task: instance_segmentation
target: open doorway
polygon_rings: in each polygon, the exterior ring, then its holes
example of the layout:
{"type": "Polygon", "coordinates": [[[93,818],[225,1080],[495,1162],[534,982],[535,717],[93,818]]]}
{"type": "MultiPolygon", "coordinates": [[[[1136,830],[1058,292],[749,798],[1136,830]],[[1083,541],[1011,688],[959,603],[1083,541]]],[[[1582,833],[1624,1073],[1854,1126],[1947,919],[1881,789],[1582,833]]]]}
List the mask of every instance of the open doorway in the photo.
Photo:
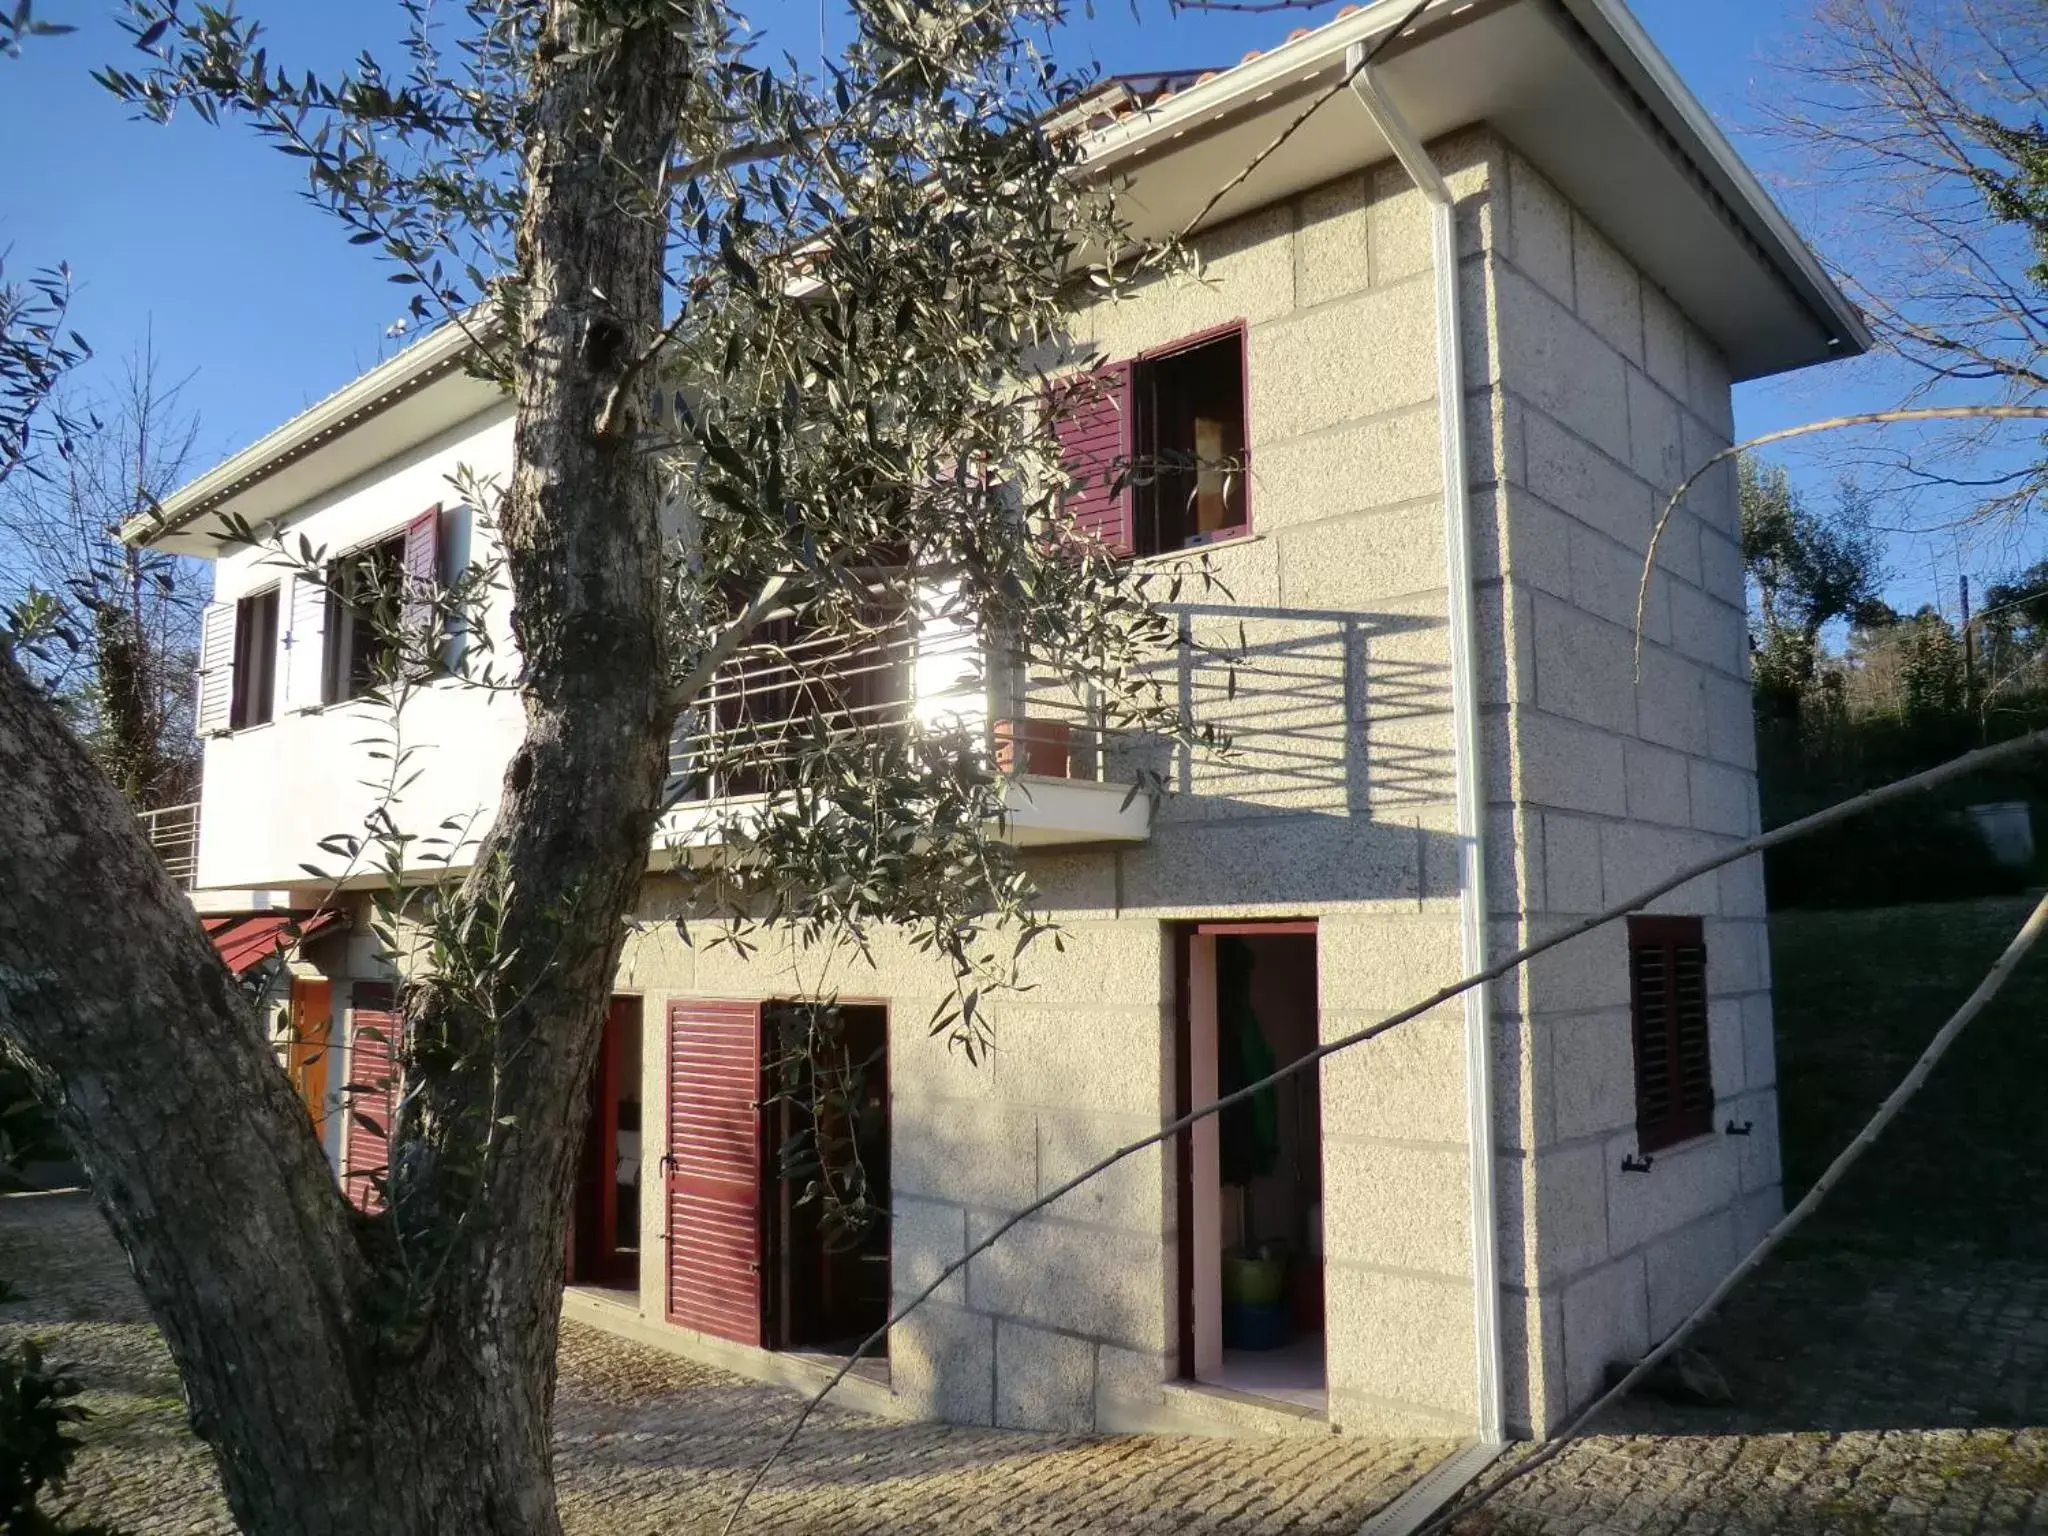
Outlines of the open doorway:
{"type": "Polygon", "coordinates": [[[578,1169],[569,1243],[568,1277],[571,1284],[631,1292],[637,1302],[639,1279],[642,1100],[642,1024],[640,999],[616,996],[610,1005],[599,1055],[592,1075],[590,1120],[578,1169]]]}
{"type": "MultiPolygon", "coordinates": [[[[1320,1412],[1328,1404],[1323,1308],[1321,1111],[1319,1073],[1311,1069],[1204,1122],[1176,1145],[1179,1199],[1180,1349],[1182,1377],[1320,1412]]],[[[1313,922],[1187,924],[1180,932],[1176,1087],[1179,1113],[1242,1087],[1310,1053],[1319,1039],[1315,931],[1313,922]]]]}
{"type": "Polygon", "coordinates": [[[764,1306],[767,1340],[771,1348],[843,1356],[886,1320],[890,1301],[889,1158],[887,1011],[881,1006],[771,1004],[762,1022],[769,1046],[770,1098],[764,1148],[764,1306]]]}

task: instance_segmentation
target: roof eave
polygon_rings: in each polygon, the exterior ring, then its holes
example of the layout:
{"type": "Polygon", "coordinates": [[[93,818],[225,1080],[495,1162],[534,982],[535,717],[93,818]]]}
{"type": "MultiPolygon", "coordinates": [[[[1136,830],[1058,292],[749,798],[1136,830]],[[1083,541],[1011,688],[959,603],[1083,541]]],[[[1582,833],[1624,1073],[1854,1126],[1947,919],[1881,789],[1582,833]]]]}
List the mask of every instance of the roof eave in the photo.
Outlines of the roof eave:
{"type": "MultiPolygon", "coordinates": [[[[1832,356],[1844,357],[1867,351],[1875,344],[1863,318],[1825,271],[1814,254],[1621,0],[1533,0],[1554,17],[1561,13],[1612,71],[1626,81],[1679,151],[1734,209],[1752,239],[1816,324],[1833,338],[1832,356]]],[[[1086,144],[1083,162],[1092,174],[1112,175],[1269,97],[1304,90],[1310,82],[1341,68],[1351,45],[1372,45],[1406,21],[1408,33],[1388,49],[1389,58],[1525,0],[1432,0],[1417,14],[1412,0],[1376,0],[1366,6],[1095,132],[1086,144]]]]}
{"type": "Polygon", "coordinates": [[[367,418],[390,409],[441,378],[463,367],[478,343],[477,335],[458,320],[446,323],[183,487],[149,511],[132,517],[120,526],[119,537],[128,544],[150,544],[191,524],[250,485],[277,471],[367,418]]]}

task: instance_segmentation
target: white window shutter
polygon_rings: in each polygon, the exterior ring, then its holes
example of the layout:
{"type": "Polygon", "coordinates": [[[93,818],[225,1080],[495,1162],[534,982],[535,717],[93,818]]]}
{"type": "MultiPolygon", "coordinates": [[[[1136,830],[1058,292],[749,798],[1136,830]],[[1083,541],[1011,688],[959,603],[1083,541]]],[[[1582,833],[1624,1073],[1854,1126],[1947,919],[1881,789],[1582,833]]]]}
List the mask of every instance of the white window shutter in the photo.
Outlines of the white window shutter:
{"type": "MultiPolygon", "coordinates": [[[[404,531],[403,553],[402,622],[408,651],[415,647],[424,648],[432,637],[435,624],[435,606],[441,585],[441,508],[439,504],[409,522],[404,531]]],[[[423,654],[413,659],[411,671],[418,677],[431,676],[441,668],[423,654]]]]}
{"type": "Polygon", "coordinates": [[[328,595],[326,583],[316,575],[302,572],[292,576],[287,639],[287,657],[283,692],[284,708],[287,712],[317,709],[324,703],[325,648],[328,595]]]}
{"type": "Polygon", "coordinates": [[[207,605],[202,618],[198,697],[196,708],[196,731],[202,736],[220,734],[229,730],[234,689],[235,632],[237,604],[227,602],[207,605]]]}

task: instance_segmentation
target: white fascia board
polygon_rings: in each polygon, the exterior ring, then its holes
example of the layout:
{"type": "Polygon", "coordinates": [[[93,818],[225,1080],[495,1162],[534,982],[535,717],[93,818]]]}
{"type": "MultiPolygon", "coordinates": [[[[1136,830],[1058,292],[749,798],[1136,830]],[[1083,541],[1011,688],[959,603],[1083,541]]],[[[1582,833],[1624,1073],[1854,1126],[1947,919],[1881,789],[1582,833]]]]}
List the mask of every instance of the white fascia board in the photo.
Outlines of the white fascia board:
{"type": "Polygon", "coordinates": [[[475,344],[474,335],[459,322],[450,321],[176,491],[154,511],[137,515],[121,525],[120,538],[129,544],[147,544],[182,527],[231,494],[348,427],[363,416],[384,409],[459,365],[475,344]]]}
{"type": "MultiPolygon", "coordinates": [[[[1739,206],[1761,223],[1775,257],[1794,270],[1787,273],[1830,313],[1860,351],[1871,348],[1875,341],[1860,312],[1843,294],[1802,237],[1622,0],[1557,0],[1583,23],[1588,14],[1606,27],[1621,46],[1621,58],[1604,46],[1601,51],[1627,75],[1640,71],[1641,81],[1633,81],[1654,108],[1668,108],[1678,121],[1668,125],[1694,159],[1705,159],[1727,184],[1739,206]]],[[[1605,41],[1596,27],[1587,29],[1597,45],[1605,41]]]]}
{"type": "MultiPolygon", "coordinates": [[[[1084,145],[1083,162],[1091,172],[1113,171],[1123,162],[1152,151],[1191,131],[1343,67],[1347,51],[1355,43],[1371,43],[1415,10],[1415,0],[1377,0],[1373,4],[1272,49],[1097,132],[1084,145]]],[[[1472,11],[1480,0],[1432,0],[1414,22],[1417,28],[1439,14],[1472,11]]]]}

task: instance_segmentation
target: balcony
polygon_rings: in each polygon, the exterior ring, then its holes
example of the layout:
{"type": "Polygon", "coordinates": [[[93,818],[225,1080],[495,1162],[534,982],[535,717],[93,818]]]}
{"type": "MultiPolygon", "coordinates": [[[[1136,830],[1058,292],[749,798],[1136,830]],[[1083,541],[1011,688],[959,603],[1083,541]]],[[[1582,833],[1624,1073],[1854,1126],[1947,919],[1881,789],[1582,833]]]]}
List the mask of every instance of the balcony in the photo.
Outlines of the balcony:
{"type": "Polygon", "coordinates": [[[668,806],[657,834],[657,862],[709,861],[734,831],[786,789],[799,761],[825,732],[836,746],[858,745],[863,739],[930,737],[959,742],[1004,780],[1003,838],[1021,848],[1144,842],[1150,832],[1150,797],[1132,793],[1128,742],[1102,725],[1101,712],[1061,680],[1018,663],[990,660],[971,631],[942,620],[892,627],[862,638],[804,636],[785,627],[719,673],[705,698],[677,732],[671,752],[668,806]]]}
{"type": "Polygon", "coordinates": [[[139,812],[138,817],[148,841],[173,880],[182,889],[190,891],[196,877],[198,857],[199,802],[194,802],[139,812]]]}

